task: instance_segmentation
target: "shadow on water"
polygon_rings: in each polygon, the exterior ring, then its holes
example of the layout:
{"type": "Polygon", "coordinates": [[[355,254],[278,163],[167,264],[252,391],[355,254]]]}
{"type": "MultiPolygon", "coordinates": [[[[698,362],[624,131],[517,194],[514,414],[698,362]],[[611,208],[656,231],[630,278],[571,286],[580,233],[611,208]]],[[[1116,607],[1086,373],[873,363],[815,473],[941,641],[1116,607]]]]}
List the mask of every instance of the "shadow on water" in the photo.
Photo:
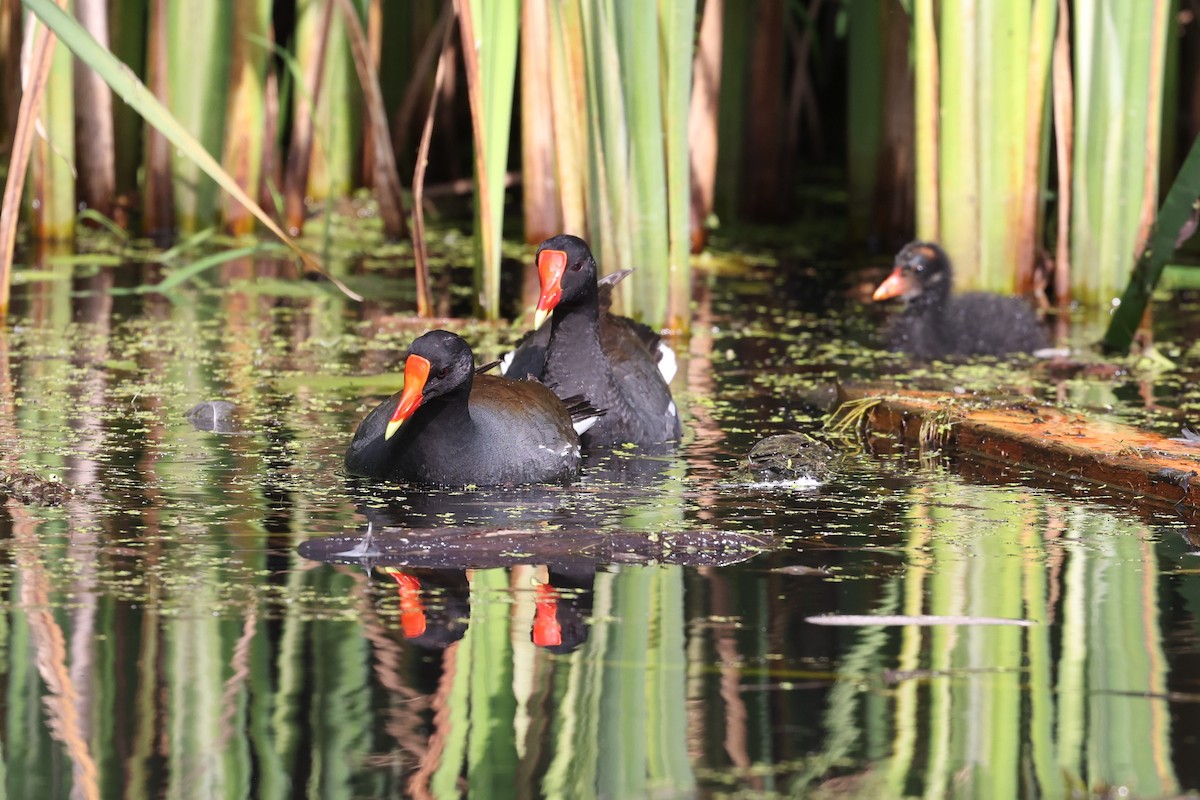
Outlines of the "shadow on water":
{"type": "MultiPolygon", "coordinates": [[[[1169,795],[1200,789],[1200,767],[1190,755],[1200,731],[1198,523],[1175,512],[1047,476],[906,450],[886,439],[834,438],[820,429],[828,381],[892,376],[910,383],[1017,391],[1177,432],[1200,365],[1178,318],[1161,346],[1176,358],[1176,372],[1157,375],[1101,367],[1060,377],[1030,363],[914,366],[871,346],[877,312],[839,295],[835,314],[767,269],[719,270],[699,281],[696,329],[681,349],[674,393],[688,420],[686,440],[662,453],[619,450],[591,456],[575,485],[468,491],[365,485],[341,474],[341,458],[358,418],[398,383],[397,363],[417,329],[371,303],[357,309],[317,284],[235,283],[232,290],[187,289],[172,297],[110,295],[111,281],[71,282],[74,266],[49,266],[46,280],[27,287],[0,344],[0,471],[54,488],[58,506],[12,489],[0,522],[4,786],[11,797],[671,797],[675,796],[810,797],[1169,795]],[[815,433],[839,451],[828,480],[817,488],[738,481],[734,469],[764,434],[815,433]],[[1016,619],[1032,626],[825,625],[840,615],[1016,619]]],[[[487,359],[511,337],[486,327],[463,326],[487,359]]]]}

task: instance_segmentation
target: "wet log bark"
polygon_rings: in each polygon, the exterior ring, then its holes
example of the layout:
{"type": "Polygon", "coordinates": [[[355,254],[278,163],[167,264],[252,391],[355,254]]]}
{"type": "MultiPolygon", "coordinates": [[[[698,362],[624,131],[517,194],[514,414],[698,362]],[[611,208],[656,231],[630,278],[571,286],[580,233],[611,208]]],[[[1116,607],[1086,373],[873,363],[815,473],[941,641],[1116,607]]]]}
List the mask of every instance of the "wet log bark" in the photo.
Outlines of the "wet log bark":
{"type": "Polygon", "coordinates": [[[839,418],[849,411],[848,401],[878,400],[863,417],[863,423],[871,433],[892,433],[909,445],[940,447],[956,455],[1024,466],[1069,481],[1086,481],[1132,497],[1194,509],[1200,507],[1200,441],[1195,445],[1081,413],[1025,402],[1019,399],[1000,400],[929,392],[903,391],[877,385],[871,386],[844,386],[839,388],[839,418]]]}

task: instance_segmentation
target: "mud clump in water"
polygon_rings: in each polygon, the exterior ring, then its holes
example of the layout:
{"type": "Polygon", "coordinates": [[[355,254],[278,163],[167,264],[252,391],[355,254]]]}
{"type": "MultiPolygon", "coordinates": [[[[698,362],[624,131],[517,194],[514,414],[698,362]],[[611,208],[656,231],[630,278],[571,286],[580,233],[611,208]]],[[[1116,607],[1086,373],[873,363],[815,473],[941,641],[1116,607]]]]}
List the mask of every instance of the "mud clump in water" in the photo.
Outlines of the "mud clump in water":
{"type": "Polygon", "coordinates": [[[802,480],[823,481],[828,477],[834,457],[834,452],[829,446],[805,434],[796,433],[771,436],[757,442],[735,473],[735,480],[769,482],[802,480]]]}

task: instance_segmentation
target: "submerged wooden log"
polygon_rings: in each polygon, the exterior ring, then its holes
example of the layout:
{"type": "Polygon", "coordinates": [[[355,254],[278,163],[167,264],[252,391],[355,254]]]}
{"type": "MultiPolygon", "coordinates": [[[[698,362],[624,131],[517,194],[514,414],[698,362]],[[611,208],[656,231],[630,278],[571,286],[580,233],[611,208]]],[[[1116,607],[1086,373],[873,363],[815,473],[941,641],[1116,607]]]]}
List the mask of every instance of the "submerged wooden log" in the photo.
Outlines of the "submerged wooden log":
{"type": "Polygon", "coordinates": [[[919,391],[906,391],[875,385],[841,387],[833,425],[860,424],[870,432],[895,434],[908,444],[942,448],[956,454],[1023,466],[1066,480],[1090,482],[1121,493],[1165,503],[1194,508],[1200,507],[1200,438],[1193,444],[1124,425],[1017,399],[997,399],[919,391]]]}

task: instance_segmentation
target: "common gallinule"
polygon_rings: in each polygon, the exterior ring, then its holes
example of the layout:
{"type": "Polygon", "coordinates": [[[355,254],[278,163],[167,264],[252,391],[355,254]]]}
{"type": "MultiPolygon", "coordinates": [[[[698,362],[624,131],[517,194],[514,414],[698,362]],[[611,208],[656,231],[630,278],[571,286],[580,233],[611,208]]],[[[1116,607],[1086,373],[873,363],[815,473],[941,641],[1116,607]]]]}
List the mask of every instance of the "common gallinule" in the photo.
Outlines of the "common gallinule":
{"type": "Polygon", "coordinates": [[[562,396],[582,395],[606,413],[581,439],[585,448],[622,443],[648,444],[677,439],[681,431],[677,408],[657,364],[657,357],[645,345],[633,326],[610,314],[601,312],[597,280],[598,266],[587,244],[576,236],[559,235],[542,242],[535,256],[542,289],[535,316],[535,328],[540,328],[548,316],[552,322],[543,371],[537,376],[562,396]]]}
{"type": "Polygon", "coordinates": [[[432,330],[412,342],[406,359],[404,388],[371,411],[360,424],[344,459],[348,473],[371,478],[456,486],[486,486],[565,481],[575,476],[581,460],[579,436],[603,413],[579,396],[559,398],[549,388],[535,381],[520,381],[475,373],[473,353],[463,338],[443,330],[432,330]]]}
{"type": "MultiPolygon", "coordinates": [[[[599,278],[597,282],[599,314],[602,318],[606,317],[610,323],[627,326],[651,353],[665,382],[669,384],[678,368],[674,352],[662,339],[661,335],[648,326],[626,317],[610,313],[613,288],[633,272],[630,268],[599,278]]],[[[538,376],[544,370],[546,350],[549,342],[551,327],[541,325],[525,334],[518,342],[514,350],[504,356],[500,363],[501,374],[516,378],[521,378],[529,375],[538,376]]]]}
{"type": "Polygon", "coordinates": [[[906,302],[903,312],[891,322],[887,335],[888,349],[906,352],[919,359],[935,359],[953,355],[989,355],[1000,356],[1017,353],[1029,353],[1047,346],[1046,336],[1031,308],[1019,298],[981,292],[951,295],[952,272],[949,258],[939,246],[930,242],[914,241],[902,248],[895,259],[893,272],[874,292],[873,299],[877,301],[900,297],[906,302]]]}

